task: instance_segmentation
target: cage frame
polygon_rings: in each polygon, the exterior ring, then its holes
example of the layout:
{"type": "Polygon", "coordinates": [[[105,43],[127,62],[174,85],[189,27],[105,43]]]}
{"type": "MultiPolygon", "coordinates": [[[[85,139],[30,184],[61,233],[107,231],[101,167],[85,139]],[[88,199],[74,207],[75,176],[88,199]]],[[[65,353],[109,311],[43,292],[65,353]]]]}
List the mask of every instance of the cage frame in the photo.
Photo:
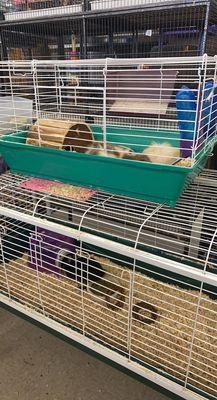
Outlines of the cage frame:
{"type": "Polygon", "coordinates": [[[28,156],[35,160],[29,172],[43,178],[55,178],[68,183],[79,184],[133,197],[155,201],[164,201],[171,205],[175,204],[188,179],[200,170],[216,141],[215,125],[216,117],[216,86],[217,58],[205,55],[196,57],[116,59],[112,58],[83,60],[60,60],[0,61],[1,79],[6,82],[2,89],[1,121],[2,125],[1,150],[10,167],[16,171],[24,172],[28,170],[28,156]],[[38,161],[44,159],[46,152],[46,166],[39,174],[38,161]],[[92,167],[100,164],[100,174],[94,174],[92,167]],[[139,188],[132,176],[144,182],[139,188]],[[22,152],[26,152],[26,165],[22,164],[22,152]],[[17,161],[11,155],[16,147],[17,153],[17,161]],[[157,186],[153,184],[153,178],[162,188],[157,191],[157,186]],[[71,168],[75,168],[77,172],[72,178],[71,168]],[[62,164],[55,164],[62,156],[62,164]],[[10,126],[3,127],[7,119],[10,126]],[[72,124],[81,126],[73,130],[72,124]],[[88,174],[84,173],[85,169],[90,166],[88,174]],[[179,97],[184,91],[184,100],[179,97]],[[148,68],[140,69],[141,64],[148,68]],[[175,182],[173,186],[172,180],[175,175],[175,182]],[[28,102],[24,110],[24,101],[28,102]],[[25,123],[18,119],[25,118],[25,123]],[[115,169],[113,179],[111,172],[115,169]],[[63,130],[63,124],[68,126],[63,130]],[[128,184],[125,177],[129,177],[128,184]]]}
{"type": "MultiPolygon", "coordinates": [[[[174,395],[187,400],[207,398],[187,388],[187,389],[170,379],[146,368],[142,367],[133,361],[129,361],[126,357],[96,342],[92,339],[74,331],[58,322],[26,306],[19,303],[13,297],[8,297],[0,293],[0,302],[3,306],[8,307],[14,312],[18,313],[24,317],[29,319],[38,324],[71,342],[72,341],[85,350],[93,352],[96,356],[105,359],[130,373],[137,374],[139,379],[148,380],[153,384],[157,385],[170,392],[174,395]]],[[[81,231],[81,223],[78,229],[69,228],[58,223],[54,223],[44,218],[35,215],[37,207],[36,206],[31,215],[2,206],[0,206],[0,214],[4,222],[4,217],[21,222],[29,224],[30,223],[37,227],[43,228],[50,231],[60,233],[66,236],[78,239],[82,243],[88,243],[101,248],[113,251],[117,254],[128,256],[135,261],[140,260],[151,265],[156,265],[166,271],[170,271],[197,281],[203,286],[205,283],[217,286],[217,276],[206,271],[205,267],[203,271],[190,267],[182,263],[174,262],[166,258],[153,256],[147,252],[137,249],[137,243],[142,227],[146,220],[146,218],[138,230],[137,238],[135,242],[134,248],[97,236],[92,233],[88,233],[81,231]]],[[[204,182],[211,187],[217,187],[215,179],[217,178],[215,172],[204,171],[204,173],[199,180],[201,180],[201,184],[204,182]]],[[[209,254],[213,240],[211,240],[209,249],[207,254],[206,265],[209,258],[209,254]]],[[[2,246],[2,236],[0,233],[0,246],[2,246]]],[[[1,186],[1,192],[4,196],[4,188],[1,186]]],[[[213,238],[215,238],[217,233],[216,228],[213,238]]],[[[45,197],[42,195],[40,201],[45,197]]],[[[36,205],[41,204],[36,201],[36,205]]]]}
{"type": "MultiPolygon", "coordinates": [[[[59,16],[55,15],[48,17],[33,18],[28,20],[8,21],[4,20],[0,22],[0,31],[2,46],[2,55],[3,59],[8,59],[8,53],[7,48],[9,41],[14,46],[12,38],[10,41],[10,33],[7,40],[7,29],[19,29],[19,25],[24,33],[27,28],[26,34],[31,36],[31,23],[34,22],[33,36],[38,29],[39,33],[43,24],[49,21],[50,27],[53,23],[51,30],[51,37],[53,30],[54,37],[62,29],[61,24],[65,21],[71,25],[71,30],[77,34],[80,32],[78,39],[80,42],[80,58],[95,58],[91,54],[91,50],[88,50],[88,37],[92,38],[97,35],[96,29],[90,26],[97,20],[104,20],[108,25],[113,23],[111,19],[119,16],[121,18],[129,16],[129,18],[137,18],[139,14],[148,15],[148,13],[154,13],[155,17],[162,10],[164,13],[170,10],[174,12],[180,10],[184,10],[191,9],[197,13],[197,8],[203,7],[205,8],[201,32],[198,37],[198,41],[196,55],[201,55],[206,51],[206,43],[208,31],[208,22],[214,18],[216,12],[214,4],[210,3],[210,0],[197,0],[194,2],[187,0],[182,1],[175,0],[168,3],[162,2],[155,4],[146,4],[132,7],[126,6],[115,9],[97,10],[88,10],[88,7],[79,13],[71,14],[59,16]]],[[[58,57],[64,57],[64,43],[58,43],[58,57]]],[[[114,56],[112,48],[114,44],[110,43],[110,47],[108,56],[114,56]]],[[[136,43],[133,52],[136,57],[139,53],[136,43]]],[[[99,48],[99,52],[105,57],[105,47],[99,48]]],[[[109,35],[104,27],[103,35],[109,35]]],[[[174,48],[171,52],[171,56],[175,55],[174,48]]],[[[131,23],[126,21],[122,23],[125,25],[131,23]]],[[[112,30],[108,39],[112,39],[112,30]]],[[[115,24],[120,25],[121,19],[115,24]]],[[[161,56],[160,51],[158,49],[158,56],[161,56]]],[[[124,32],[124,30],[118,30],[116,32],[124,32]]],[[[215,49],[212,53],[214,55],[215,49]]],[[[60,36],[64,34],[62,32],[60,36]]],[[[126,57],[127,52],[124,56],[126,57]]]]}

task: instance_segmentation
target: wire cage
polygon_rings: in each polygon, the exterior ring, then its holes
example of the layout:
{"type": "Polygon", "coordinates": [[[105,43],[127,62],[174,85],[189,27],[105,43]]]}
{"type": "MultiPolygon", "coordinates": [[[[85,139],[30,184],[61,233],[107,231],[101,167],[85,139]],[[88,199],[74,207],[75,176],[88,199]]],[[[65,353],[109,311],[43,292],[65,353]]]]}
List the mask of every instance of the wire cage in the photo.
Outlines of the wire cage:
{"type": "Polygon", "coordinates": [[[32,174],[38,176],[91,187],[129,196],[174,204],[185,186],[203,166],[216,140],[216,115],[217,111],[216,74],[216,59],[205,55],[197,58],[151,59],[117,59],[64,61],[2,62],[0,66],[2,83],[1,132],[0,150],[10,168],[16,171],[32,174]]]}
{"type": "Polygon", "coordinates": [[[0,250],[0,300],[14,308],[67,336],[132,371],[155,382],[185,399],[215,399],[217,386],[217,344],[216,237],[217,229],[216,218],[217,174],[212,171],[204,171],[194,184],[190,186],[175,209],[132,199],[65,185],[60,188],[55,182],[50,182],[51,188],[46,181],[33,179],[17,174],[8,173],[0,176],[1,245],[0,250]],[[168,258],[168,244],[172,255],[168,258]]]}
{"type": "Polygon", "coordinates": [[[12,0],[12,9],[10,13],[7,13],[6,18],[8,20],[19,19],[32,18],[36,18],[41,16],[52,15],[64,14],[72,12],[77,12],[82,11],[82,6],[83,1],[79,0],[12,0]]]}
{"type": "Polygon", "coordinates": [[[33,178],[23,175],[10,172],[1,176],[1,207],[7,208],[6,212],[14,212],[17,218],[24,218],[24,222],[35,217],[61,225],[74,229],[86,234],[90,233],[121,245],[126,245],[132,250],[139,234],[139,238],[137,242],[137,248],[146,252],[146,258],[147,262],[156,266],[165,266],[168,261],[179,270],[181,263],[187,264],[187,269],[192,266],[203,271],[205,267],[209,273],[215,273],[217,268],[216,245],[216,224],[215,207],[217,194],[216,187],[216,172],[205,170],[185,191],[178,202],[176,208],[170,208],[166,205],[146,202],[108,193],[39,178],[33,178]],[[206,203],[208,195],[210,202],[206,203]]]}
{"type": "MultiPolygon", "coordinates": [[[[167,2],[127,1],[119,0],[83,2],[78,3],[73,0],[73,4],[65,6],[50,7],[42,9],[5,13],[5,20],[0,24],[3,59],[8,59],[61,58],[61,59],[84,58],[123,57],[157,57],[180,56],[194,56],[203,55],[205,51],[210,55],[216,55],[216,3],[207,1],[184,2],[171,1],[167,2]]],[[[33,2],[35,6],[43,3],[33,2]]]]}
{"type": "Polygon", "coordinates": [[[43,59],[71,59],[84,58],[85,51],[82,21],[78,19],[70,23],[66,21],[56,24],[47,21],[44,23],[38,25],[36,22],[22,26],[11,25],[7,26],[1,26],[2,59],[20,60],[43,59]]]}
{"type": "Polygon", "coordinates": [[[5,12],[5,13],[13,11],[13,6],[12,1],[8,0],[1,0],[0,3],[0,10],[1,12],[5,12]]]}
{"type": "MultiPolygon", "coordinates": [[[[209,49],[205,49],[207,40],[205,28],[205,22],[207,18],[207,10],[205,6],[198,5],[197,7],[183,5],[183,3],[176,3],[176,8],[171,6],[170,2],[161,7],[156,5],[151,9],[146,9],[143,11],[118,14],[111,16],[105,14],[97,18],[97,23],[95,16],[90,15],[86,22],[87,50],[87,58],[100,57],[100,54],[104,54],[109,57],[159,57],[194,56],[203,55],[204,51],[210,55],[214,55],[216,46],[214,40],[209,42],[209,49]]],[[[97,1],[93,3],[97,4],[97,1]]]]}

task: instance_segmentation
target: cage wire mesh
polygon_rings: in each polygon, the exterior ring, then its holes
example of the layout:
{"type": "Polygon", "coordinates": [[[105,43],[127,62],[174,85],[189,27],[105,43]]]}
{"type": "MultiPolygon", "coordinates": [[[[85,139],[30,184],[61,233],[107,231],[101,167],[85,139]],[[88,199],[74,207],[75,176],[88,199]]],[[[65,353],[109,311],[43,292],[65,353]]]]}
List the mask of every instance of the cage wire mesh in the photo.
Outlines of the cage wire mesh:
{"type": "MultiPolygon", "coordinates": [[[[3,59],[62,58],[68,59],[77,58],[124,57],[156,57],[179,56],[191,56],[202,55],[205,51],[210,55],[216,54],[216,26],[215,22],[216,8],[216,3],[202,2],[198,1],[193,3],[179,2],[139,2],[118,0],[83,2],[73,2],[57,7],[52,6],[52,2],[48,2],[46,7],[33,11],[30,7],[41,7],[45,3],[40,2],[28,3],[29,10],[9,13],[5,13],[5,20],[0,24],[3,59]]],[[[19,3],[16,7],[22,7],[28,4],[19,3]]]]}
{"type": "Polygon", "coordinates": [[[163,256],[165,265],[175,262],[180,262],[198,269],[208,271],[210,276],[215,276],[217,265],[216,249],[217,245],[215,207],[217,195],[216,184],[217,177],[214,171],[205,170],[195,183],[191,184],[181,197],[176,207],[172,209],[167,206],[128,198],[107,193],[29,177],[20,174],[8,173],[0,177],[1,191],[0,204],[4,209],[8,208],[9,212],[18,212],[20,217],[30,219],[34,217],[44,219],[69,228],[103,237],[121,244],[127,244],[132,250],[137,240],[137,248],[148,252],[149,261],[160,263],[163,256]]]}
{"type": "MultiPolygon", "coordinates": [[[[81,335],[94,341],[96,351],[99,345],[121,355],[141,373],[144,368],[149,368],[180,385],[183,396],[195,391],[204,398],[215,398],[217,383],[217,329],[216,274],[209,272],[209,266],[216,240],[216,221],[212,211],[216,203],[216,173],[205,171],[200,179],[186,192],[177,208],[173,210],[142,202],[133,202],[129,199],[108,196],[102,193],[95,193],[87,200],[90,193],[81,193],[85,201],[75,200],[25,189],[26,177],[9,173],[0,177],[1,190],[0,205],[1,220],[0,279],[1,299],[9,298],[12,304],[23,304],[27,310],[39,313],[47,320],[56,320],[60,325],[76,331],[81,335]],[[177,248],[184,243],[192,253],[194,268],[180,263],[180,269],[172,269],[172,260],[166,259],[167,267],[154,266],[147,262],[144,251],[140,251],[140,244],[145,242],[150,245],[151,238],[159,249],[167,243],[177,248]],[[200,258],[200,249],[207,249],[201,272],[196,265],[200,258]],[[117,242],[106,239],[105,232],[111,240],[113,233],[126,241],[122,248],[117,242]],[[65,217],[69,210],[71,214],[71,223],[65,217]],[[206,204],[211,191],[213,200],[206,204]],[[129,248],[126,239],[133,245],[129,248]],[[69,225],[77,228],[68,230],[69,225]],[[90,234],[84,235],[85,228],[90,234]],[[95,234],[104,236],[103,240],[95,234]],[[213,216],[211,225],[209,216],[213,216]],[[32,217],[25,221],[25,216],[32,217]],[[203,239],[199,238],[203,232],[203,239]]],[[[213,271],[216,266],[216,259],[212,265],[213,271]]]]}

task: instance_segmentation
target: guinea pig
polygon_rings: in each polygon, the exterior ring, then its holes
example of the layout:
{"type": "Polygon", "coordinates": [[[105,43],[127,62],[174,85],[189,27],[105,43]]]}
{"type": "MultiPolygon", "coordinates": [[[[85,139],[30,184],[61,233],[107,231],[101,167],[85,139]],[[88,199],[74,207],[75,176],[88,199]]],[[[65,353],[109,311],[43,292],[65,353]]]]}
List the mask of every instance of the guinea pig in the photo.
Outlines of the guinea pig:
{"type": "Polygon", "coordinates": [[[84,256],[76,256],[72,253],[66,253],[60,261],[60,265],[63,270],[68,278],[75,280],[79,285],[79,287],[83,286],[85,290],[90,282],[97,282],[106,274],[100,263],[94,260],[95,259],[88,258],[84,256]]]}
{"type": "Polygon", "coordinates": [[[110,309],[114,311],[115,311],[123,307],[124,307],[125,297],[125,290],[117,283],[110,280],[111,278],[110,276],[106,276],[107,279],[103,279],[98,283],[93,283],[89,289],[89,292],[95,294],[98,298],[98,300],[103,300],[103,304],[104,304],[110,309]]]}
{"type": "Polygon", "coordinates": [[[97,155],[102,156],[106,156],[116,158],[125,158],[126,155],[132,153],[132,151],[130,148],[123,146],[113,144],[109,143],[106,144],[106,151],[104,148],[104,143],[100,141],[95,141],[92,146],[92,148],[88,149],[86,152],[86,154],[97,155]]]}
{"type": "Polygon", "coordinates": [[[123,159],[124,158],[125,159],[137,161],[147,162],[151,162],[149,157],[145,154],[141,153],[131,153],[124,155],[123,159]]]}
{"type": "MultiPolygon", "coordinates": [[[[103,143],[99,141],[95,141],[94,143],[93,141],[91,148],[87,149],[85,153],[87,154],[94,155],[105,156],[107,155],[105,151],[103,143]]],[[[116,157],[112,154],[108,155],[111,157],[116,157]]]]}
{"type": "Polygon", "coordinates": [[[149,160],[153,163],[166,164],[173,164],[180,156],[180,152],[179,148],[174,147],[169,143],[165,142],[163,143],[159,143],[153,142],[150,146],[146,148],[143,152],[144,155],[148,156],[149,160]]]}

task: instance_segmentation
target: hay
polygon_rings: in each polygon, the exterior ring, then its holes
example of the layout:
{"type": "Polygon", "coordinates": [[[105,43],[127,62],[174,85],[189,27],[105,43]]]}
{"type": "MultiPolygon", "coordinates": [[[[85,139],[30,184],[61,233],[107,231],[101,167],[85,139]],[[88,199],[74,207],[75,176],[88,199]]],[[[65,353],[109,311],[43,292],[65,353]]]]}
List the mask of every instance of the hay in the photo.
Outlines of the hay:
{"type": "Polygon", "coordinates": [[[178,162],[175,164],[175,165],[187,167],[191,167],[194,163],[194,162],[189,156],[188,158],[182,159],[178,162]]]}
{"type": "Polygon", "coordinates": [[[61,182],[38,178],[30,178],[20,183],[20,187],[25,189],[32,190],[42,193],[47,193],[47,194],[56,196],[73,200],[80,201],[87,201],[97,192],[94,190],[82,187],[74,186],[69,184],[65,184],[61,182]]]}
{"type": "MultiPolygon", "coordinates": [[[[129,292],[131,284],[132,275],[129,270],[105,258],[94,256],[102,265],[108,273],[113,275],[115,282],[123,288],[125,293],[125,300],[124,307],[114,311],[108,308],[103,301],[90,292],[80,290],[74,281],[63,276],[59,279],[53,276],[41,273],[37,275],[36,271],[27,267],[27,257],[26,253],[23,257],[7,264],[7,277],[10,287],[10,294],[26,305],[62,323],[67,324],[109,345],[129,354],[129,345],[131,356],[157,368],[184,382],[187,370],[189,367],[188,383],[210,394],[215,395],[217,391],[217,302],[203,294],[199,305],[195,335],[192,348],[191,344],[198,302],[198,291],[181,289],[177,286],[164,283],[139,273],[134,274],[133,297],[133,306],[143,301],[157,308],[157,319],[148,325],[133,319],[131,329],[131,342],[126,342],[129,336],[128,323],[129,292]],[[188,365],[190,350],[192,355],[190,366],[188,365]]],[[[7,286],[4,269],[0,267],[0,287],[3,292],[7,292],[7,286]]]]}

